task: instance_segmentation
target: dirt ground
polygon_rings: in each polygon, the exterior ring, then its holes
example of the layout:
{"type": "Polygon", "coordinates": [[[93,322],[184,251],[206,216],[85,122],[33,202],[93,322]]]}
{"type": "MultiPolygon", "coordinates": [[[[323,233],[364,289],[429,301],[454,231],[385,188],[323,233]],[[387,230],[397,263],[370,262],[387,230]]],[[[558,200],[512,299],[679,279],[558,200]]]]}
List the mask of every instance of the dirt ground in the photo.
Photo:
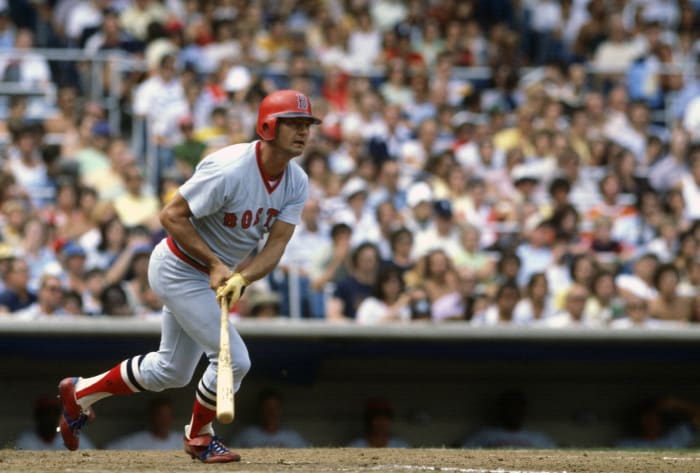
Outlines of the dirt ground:
{"type": "Polygon", "coordinates": [[[243,460],[239,463],[216,465],[205,465],[192,460],[182,452],[166,451],[127,452],[94,450],[72,452],[47,452],[0,450],[0,473],[105,473],[128,472],[168,473],[208,471],[273,472],[425,472],[490,473],[659,473],[667,472],[682,473],[700,472],[700,453],[663,451],[646,452],[596,451],[518,451],[431,449],[328,449],[291,450],[281,449],[260,449],[240,450],[243,460]]]}

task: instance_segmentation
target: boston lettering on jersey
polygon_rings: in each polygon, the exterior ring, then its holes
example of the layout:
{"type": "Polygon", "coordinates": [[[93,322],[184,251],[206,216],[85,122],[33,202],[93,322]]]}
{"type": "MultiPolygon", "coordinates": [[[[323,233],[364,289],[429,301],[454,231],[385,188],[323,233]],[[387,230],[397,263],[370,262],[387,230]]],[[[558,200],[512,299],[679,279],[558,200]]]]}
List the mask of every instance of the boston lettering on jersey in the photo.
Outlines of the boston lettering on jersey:
{"type": "Polygon", "coordinates": [[[233,228],[240,224],[243,229],[248,229],[251,225],[255,226],[259,224],[262,218],[266,218],[264,225],[265,229],[269,229],[272,219],[277,216],[280,212],[278,209],[270,208],[269,207],[265,213],[262,207],[253,212],[252,210],[246,210],[240,214],[233,212],[228,212],[224,213],[224,226],[233,228]]]}

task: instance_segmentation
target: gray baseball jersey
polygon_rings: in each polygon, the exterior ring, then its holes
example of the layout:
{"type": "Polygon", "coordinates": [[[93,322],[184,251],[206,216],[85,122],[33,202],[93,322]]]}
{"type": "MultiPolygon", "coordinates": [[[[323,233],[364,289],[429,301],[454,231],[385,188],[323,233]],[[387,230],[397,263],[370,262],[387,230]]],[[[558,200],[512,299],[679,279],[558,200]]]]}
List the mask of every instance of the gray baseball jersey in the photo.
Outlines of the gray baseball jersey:
{"type": "Polygon", "coordinates": [[[272,183],[260,164],[259,150],[260,142],[230,145],[210,155],[200,162],[192,178],[180,187],[180,193],[186,199],[193,214],[192,223],[201,237],[218,257],[227,265],[233,266],[245,258],[270,228],[276,219],[295,225],[300,224],[300,217],[308,192],[308,178],[298,164],[290,162],[282,176],[272,183]]]}

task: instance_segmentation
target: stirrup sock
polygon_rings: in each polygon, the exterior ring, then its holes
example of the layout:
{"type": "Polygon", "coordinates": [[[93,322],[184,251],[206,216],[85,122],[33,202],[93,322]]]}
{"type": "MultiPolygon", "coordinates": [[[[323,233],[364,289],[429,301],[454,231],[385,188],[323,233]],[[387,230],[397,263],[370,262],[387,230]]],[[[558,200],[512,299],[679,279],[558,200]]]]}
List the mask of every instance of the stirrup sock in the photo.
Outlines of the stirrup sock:
{"type": "Polygon", "coordinates": [[[145,355],[141,355],[127,359],[106,372],[90,378],[80,378],[76,385],[76,396],[78,403],[83,409],[87,409],[91,405],[100,400],[113,395],[127,394],[144,391],[143,383],[140,372],[140,365],[145,355]]]}

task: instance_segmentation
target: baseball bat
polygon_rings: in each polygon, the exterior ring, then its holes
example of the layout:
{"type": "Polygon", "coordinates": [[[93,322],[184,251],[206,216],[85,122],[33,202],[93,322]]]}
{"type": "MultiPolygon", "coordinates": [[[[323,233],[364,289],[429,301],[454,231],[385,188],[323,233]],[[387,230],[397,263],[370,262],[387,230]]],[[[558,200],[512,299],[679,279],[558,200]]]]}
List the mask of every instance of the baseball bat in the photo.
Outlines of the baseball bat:
{"type": "Polygon", "coordinates": [[[230,342],[228,312],[228,304],[226,300],[222,300],[221,304],[220,323],[220,345],[218,357],[217,386],[217,403],[216,416],[218,421],[223,424],[228,424],[232,422],[234,417],[234,384],[233,373],[230,350],[230,342]]]}

